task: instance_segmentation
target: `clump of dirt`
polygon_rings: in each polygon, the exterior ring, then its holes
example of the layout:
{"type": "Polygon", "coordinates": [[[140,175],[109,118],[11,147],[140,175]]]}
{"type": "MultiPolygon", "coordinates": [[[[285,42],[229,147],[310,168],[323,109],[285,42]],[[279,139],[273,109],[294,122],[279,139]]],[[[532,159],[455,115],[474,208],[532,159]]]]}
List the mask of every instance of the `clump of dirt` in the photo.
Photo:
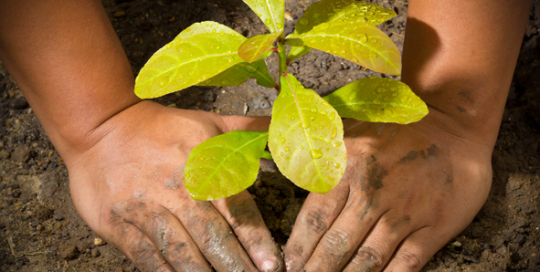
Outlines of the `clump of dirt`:
{"type": "MultiPolygon", "coordinates": [[[[101,243],[76,213],[69,192],[67,171],[63,162],[48,139],[28,104],[7,72],[0,63],[0,271],[138,271],[130,261],[111,245],[101,243]]],[[[540,1],[535,0],[505,112],[501,130],[493,156],[494,182],[488,201],[469,227],[434,256],[422,271],[540,271],[540,199],[540,60],[540,1]]],[[[152,1],[103,0],[104,5],[130,60],[133,70],[137,73],[153,52],[171,40],[183,29],[196,22],[210,20],[224,24],[249,37],[266,32],[265,27],[251,10],[240,0],[176,1],[170,0],[152,1]]],[[[246,84],[232,88],[195,87],[157,99],[159,103],[174,107],[218,112],[224,114],[256,116],[269,115],[276,95],[274,90],[261,87],[250,80],[246,84]]],[[[272,163],[266,161],[256,182],[249,190],[257,203],[265,221],[278,243],[283,245],[289,236],[297,214],[307,194],[280,175],[272,163]]],[[[290,66],[290,70],[306,87],[314,89],[320,94],[326,94],[352,81],[373,74],[348,61],[314,50],[290,66]]],[[[408,2],[399,0],[373,1],[395,10],[399,16],[379,26],[402,48],[408,2]]],[[[285,31],[291,32],[295,23],[312,0],[286,0],[286,10],[289,14],[285,31]]],[[[271,58],[269,64],[271,73],[277,74],[276,58],[271,58]]]]}

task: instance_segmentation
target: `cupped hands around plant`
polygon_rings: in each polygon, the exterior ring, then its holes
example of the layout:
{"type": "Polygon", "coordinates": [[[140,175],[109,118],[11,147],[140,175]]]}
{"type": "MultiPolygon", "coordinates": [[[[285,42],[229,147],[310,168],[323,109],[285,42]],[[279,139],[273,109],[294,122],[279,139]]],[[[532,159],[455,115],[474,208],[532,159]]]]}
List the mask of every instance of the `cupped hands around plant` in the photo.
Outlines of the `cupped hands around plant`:
{"type": "Polygon", "coordinates": [[[269,118],[225,117],[211,113],[174,109],[148,101],[143,101],[125,110],[103,124],[96,133],[104,136],[87,151],[70,159],[68,163],[71,193],[78,212],[93,230],[107,241],[112,243],[129,257],[141,271],[214,271],[268,271],[277,271],[283,268],[282,258],[249,193],[242,192],[230,198],[208,202],[193,200],[184,188],[183,169],[189,153],[193,148],[206,139],[234,129],[265,130],[268,126],[269,118]]]}
{"type": "Polygon", "coordinates": [[[473,219],[487,198],[491,184],[491,146],[461,138],[437,126],[447,118],[438,113],[438,117],[431,115],[417,123],[406,125],[369,123],[349,119],[345,121],[345,142],[349,157],[347,170],[340,184],[326,195],[310,194],[304,203],[284,251],[287,270],[292,272],[305,271],[313,272],[356,271],[419,271],[446,242],[460,233],[473,219]]]}
{"type": "Polygon", "coordinates": [[[194,199],[203,200],[221,199],[241,192],[254,183],[258,172],[260,158],[270,158],[274,160],[281,173],[301,188],[321,194],[327,193],[339,183],[347,165],[347,152],[343,143],[343,128],[342,117],[374,122],[391,122],[405,124],[418,121],[428,113],[426,104],[413,93],[407,85],[393,79],[372,77],[360,79],[337,90],[329,96],[322,98],[314,91],[306,88],[292,75],[287,73],[289,63],[316,49],[333,54],[375,71],[392,75],[399,75],[401,71],[401,58],[399,50],[389,37],[375,26],[395,16],[393,11],[367,2],[351,0],[322,0],[311,5],[300,19],[293,34],[284,36],[284,12],[285,0],[244,0],[266,25],[270,33],[247,38],[226,26],[213,22],[196,23],[184,30],[171,42],[156,52],[140,72],[136,80],[135,93],[142,98],[154,98],[195,85],[204,86],[229,86],[238,85],[253,77],[260,86],[275,88],[279,95],[274,103],[270,128],[267,132],[256,133],[245,131],[236,131],[218,136],[197,146],[190,154],[184,172],[186,188],[194,199]],[[279,61],[279,82],[275,82],[263,60],[272,53],[277,53],[279,61]],[[267,141],[270,153],[265,150],[267,141]],[[286,46],[292,46],[288,51],[286,46]]]}

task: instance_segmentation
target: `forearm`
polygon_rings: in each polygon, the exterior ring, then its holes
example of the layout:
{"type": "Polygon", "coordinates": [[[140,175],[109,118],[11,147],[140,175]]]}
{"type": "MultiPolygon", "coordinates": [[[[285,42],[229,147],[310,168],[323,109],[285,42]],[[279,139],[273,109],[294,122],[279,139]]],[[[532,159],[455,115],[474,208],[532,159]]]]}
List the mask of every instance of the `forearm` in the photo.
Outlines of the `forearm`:
{"type": "Polygon", "coordinates": [[[51,140],[63,156],[83,149],[99,137],[93,134],[95,128],[120,111],[138,102],[138,98],[133,93],[133,75],[128,61],[121,45],[107,17],[99,0],[78,1],[62,0],[38,0],[32,1],[0,0],[0,58],[11,74],[35,112],[51,140]]]}
{"type": "Polygon", "coordinates": [[[489,146],[494,146],[504,107],[520,48],[531,0],[512,1],[502,0],[479,0],[469,1],[451,0],[447,1],[411,0],[409,5],[407,26],[403,57],[403,73],[402,78],[430,107],[431,115],[428,119],[439,123],[436,125],[458,136],[476,141],[482,140],[489,146]]]}

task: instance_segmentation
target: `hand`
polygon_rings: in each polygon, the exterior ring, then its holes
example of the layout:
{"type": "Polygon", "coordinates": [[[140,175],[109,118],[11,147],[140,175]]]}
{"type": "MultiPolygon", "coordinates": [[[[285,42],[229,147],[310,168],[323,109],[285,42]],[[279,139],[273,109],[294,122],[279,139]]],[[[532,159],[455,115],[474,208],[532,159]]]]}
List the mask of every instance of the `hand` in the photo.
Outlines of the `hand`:
{"type": "Polygon", "coordinates": [[[408,125],[362,123],[352,120],[345,120],[345,141],[348,152],[348,164],[346,172],[339,185],[325,195],[310,194],[303,205],[285,250],[285,260],[287,271],[363,271],[419,271],[436,252],[470,223],[487,198],[491,183],[491,146],[452,135],[439,128],[440,121],[431,114],[422,121],[408,125]]]}
{"type": "Polygon", "coordinates": [[[98,139],[88,151],[66,160],[70,176],[70,186],[75,206],[82,217],[97,234],[120,249],[143,271],[212,271],[211,267],[218,271],[278,271],[284,267],[278,249],[265,225],[251,196],[245,191],[227,199],[209,202],[192,200],[183,185],[183,168],[190,150],[206,139],[231,130],[245,129],[262,131],[268,128],[269,118],[225,117],[206,112],[171,109],[146,100],[132,106],[101,125],[98,139]]]}

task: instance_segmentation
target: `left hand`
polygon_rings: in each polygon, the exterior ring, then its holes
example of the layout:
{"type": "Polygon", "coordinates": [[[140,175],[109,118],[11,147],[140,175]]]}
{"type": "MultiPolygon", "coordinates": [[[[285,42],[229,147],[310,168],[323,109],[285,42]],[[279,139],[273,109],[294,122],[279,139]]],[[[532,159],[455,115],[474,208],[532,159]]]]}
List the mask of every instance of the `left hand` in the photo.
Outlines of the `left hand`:
{"type": "Polygon", "coordinates": [[[487,198],[491,183],[491,157],[492,147],[453,135],[440,129],[435,120],[429,116],[420,122],[408,125],[380,124],[345,120],[345,141],[348,153],[348,164],[346,172],[339,185],[325,195],[311,193],[306,200],[298,216],[291,236],[285,248],[285,259],[287,271],[411,271],[419,271],[435,253],[469,224],[480,209],[487,198]]]}

